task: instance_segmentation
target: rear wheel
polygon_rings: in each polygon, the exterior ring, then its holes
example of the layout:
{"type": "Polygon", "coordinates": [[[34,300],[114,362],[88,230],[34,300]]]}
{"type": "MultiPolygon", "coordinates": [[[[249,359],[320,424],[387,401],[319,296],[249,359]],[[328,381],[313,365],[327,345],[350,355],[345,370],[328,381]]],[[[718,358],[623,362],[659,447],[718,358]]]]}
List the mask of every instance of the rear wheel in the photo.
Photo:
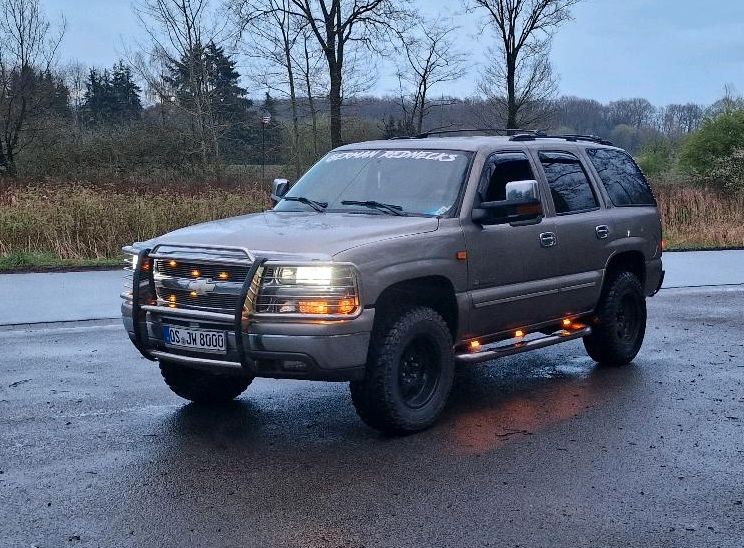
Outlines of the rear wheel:
{"type": "Polygon", "coordinates": [[[210,405],[223,403],[233,400],[246,390],[252,381],[252,377],[231,376],[217,375],[165,360],[159,362],[162,376],[169,387],[174,393],[183,398],[199,404],[210,405]]]}
{"type": "Polygon", "coordinates": [[[633,273],[621,272],[611,279],[602,296],[599,304],[595,323],[592,327],[592,334],[584,338],[584,345],[591,358],[602,364],[616,366],[621,366],[630,363],[638,353],[644,340],[647,316],[645,296],[639,280],[633,273]]]}
{"type": "Polygon", "coordinates": [[[371,344],[365,380],[350,383],[352,399],[358,414],[368,425],[381,431],[398,434],[411,433],[425,429],[436,421],[446,404],[452,385],[454,374],[454,357],[451,335],[445,322],[438,313],[428,307],[416,307],[390,314],[375,331],[371,344]]]}

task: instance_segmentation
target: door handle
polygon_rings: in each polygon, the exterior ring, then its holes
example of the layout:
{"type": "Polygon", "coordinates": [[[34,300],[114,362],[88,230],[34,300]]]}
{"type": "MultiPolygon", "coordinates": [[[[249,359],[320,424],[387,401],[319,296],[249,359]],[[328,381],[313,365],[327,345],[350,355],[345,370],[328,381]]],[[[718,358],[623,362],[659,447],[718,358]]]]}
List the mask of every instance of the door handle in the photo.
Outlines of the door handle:
{"type": "Polygon", "coordinates": [[[554,232],[544,232],[539,235],[539,238],[541,246],[547,248],[555,246],[557,243],[557,238],[554,232]]]}
{"type": "Polygon", "coordinates": [[[595,233],[597,238],[600,239],[604,239],[608,238],[609,234],[609,227],[606,225],[600,225],[595,228],[595,233]]]}

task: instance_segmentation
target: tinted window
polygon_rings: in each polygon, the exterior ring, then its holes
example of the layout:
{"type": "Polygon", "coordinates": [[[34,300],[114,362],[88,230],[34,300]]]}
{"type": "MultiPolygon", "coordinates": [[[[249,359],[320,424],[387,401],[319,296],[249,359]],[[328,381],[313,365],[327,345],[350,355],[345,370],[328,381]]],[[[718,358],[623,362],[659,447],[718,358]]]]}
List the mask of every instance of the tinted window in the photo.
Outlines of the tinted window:
{"type": "Polygon", "coordinates": [[[593,209],[599,206],[590,182],[578,158],[569,153],[557,152],[541,153],[539,156],[550,188],[557,215],[561,214],[593,209]]]}
{"type": "Polygon", "coordinates": [[[524,180],[534,180],[534,176],[527,157],[524,153],[499,153],[489,157],[480,180],[478,190],[481,201],[501,201],[506,199],[506,193],[505,188],[507,183],[524,180]]]}
{"type": "Polygon", "coordinates": [[[621,151],[608,149],[591,149],[587,152],[592,163],[596,169],[606,189],[613,204],[617,206],[634,205],[657,205],[652,192],[643,174],[630,156],[621,151]]]}

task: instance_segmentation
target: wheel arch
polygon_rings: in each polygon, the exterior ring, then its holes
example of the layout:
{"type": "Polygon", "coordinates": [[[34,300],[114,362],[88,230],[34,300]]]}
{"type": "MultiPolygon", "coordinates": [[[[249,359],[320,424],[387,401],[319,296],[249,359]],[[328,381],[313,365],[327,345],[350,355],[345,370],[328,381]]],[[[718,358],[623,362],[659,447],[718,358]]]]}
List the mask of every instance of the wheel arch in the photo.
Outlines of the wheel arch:
{"type": "Polygon", "coordinates": [[[446,276],[430,275],[403,280],[393,283],[385,288],[379,295],[374,304],[376,310],[375,317],[375,322],[384,321],[386,311],[403,306],[427,306],[438,312],[444,319],[455,341],[460,328],[460,315],[457,298],[453,284],[446,276]]]}
{"type": "Polygon", "coordinates": [[[640,251],[636,250],[627,250],[612,255],[605,266],[605,271],[603,283],[603,290],[607,287],[607,282],[613,278],[618,272],[629,272],[635,275],[641,283],[641,287],[645,287],[646,279],[646,263],[644,254],[640,251]]]}

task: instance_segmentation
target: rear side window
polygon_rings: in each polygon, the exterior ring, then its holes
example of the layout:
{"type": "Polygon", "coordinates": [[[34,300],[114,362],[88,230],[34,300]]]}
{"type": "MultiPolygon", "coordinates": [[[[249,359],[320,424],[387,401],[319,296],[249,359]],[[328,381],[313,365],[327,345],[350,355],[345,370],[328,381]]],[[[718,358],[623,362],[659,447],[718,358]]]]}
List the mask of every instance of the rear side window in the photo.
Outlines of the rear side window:
{"type": "Polygon", "coordinates": [[[598,201],[587,175],[578,158],[570,153],[558,152],[540,152],[539,157],[549,185],[557,214],[563,214],[572,213],[594,209],[598,208],[598,201]]]}
{"type": "Polygon", "coordinates": [[[648,183],[640,169],[628,154],[617,150],[607,149],[588,149],[587,153],[609,195],[612,202],[615,206],[648,205],[656,205],[655,199],[648,183]]]}

